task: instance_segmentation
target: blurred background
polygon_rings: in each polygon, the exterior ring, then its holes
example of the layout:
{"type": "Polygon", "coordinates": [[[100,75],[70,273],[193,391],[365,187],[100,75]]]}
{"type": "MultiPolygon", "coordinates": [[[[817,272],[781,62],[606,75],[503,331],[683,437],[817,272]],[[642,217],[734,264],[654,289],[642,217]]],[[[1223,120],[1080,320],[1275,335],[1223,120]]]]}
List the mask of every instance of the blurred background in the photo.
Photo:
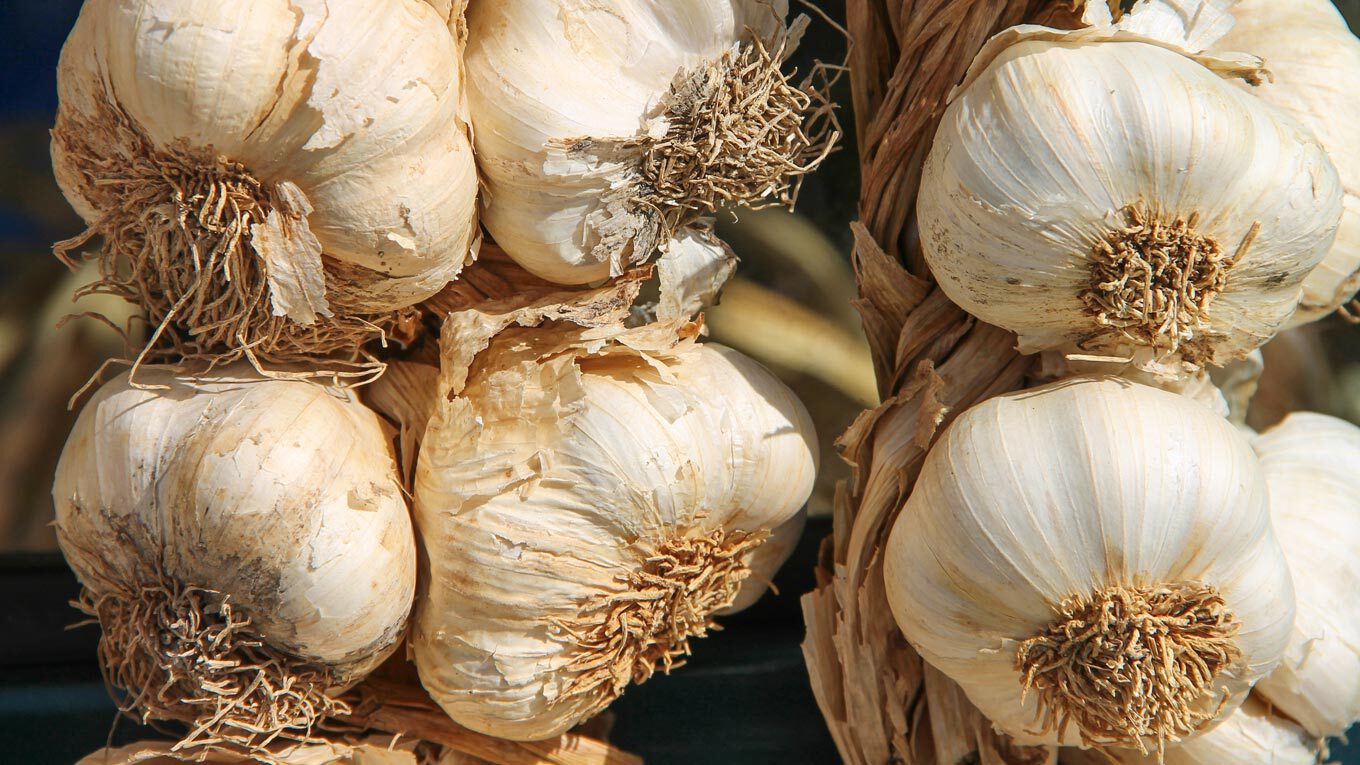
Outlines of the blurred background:
{"type": "MultiPolygon", "coordinates": [[[[0,757],[0,761],[40,765],[69,763],[105,743],[156,735],[125,720],[118,723],[94,661],[97,632],[94,628],[66,629],[78,616],[67,604],[78,588],[55,548],[49,481],[73,416],[67,400],[108,358],[124,355],[123,338],[99,321],[64,317],[95,310],[122,324],[130,310],[116,301],[71,298],[90,273],[71,273],[51,255],[51,244],[83,230],[52,179],[47,137],[56,107],[55,68],[61,45],[79,10],[80,0],[0,0],[0,265],[0,604],[0,757]]],[[[713,338],[764,362],[797,391],[812,413],[823,443],[822,474],[809,508],[813,519],[797,553],[776,581],[780,591],[749,611],[724,621],[730,629],[698,644],[694,660],[676,675],[630,690],[615,708],[614,741],[654,763],[730,762],[739,764],[837,761],[812,699],[801,657],[802,622],[797,597],[813,587],[812,570],[819,540],[830,533],[829,514],[835,483],[849,474],[835,453],[834,440],[861,410],[877,402],[872,369],[852,301],[855,297],[847,224],[855,217],[858,183],[853,137],[847,135],[842,147],[803,188],[796,215],[775,208],[720,217],[718,231],[743,259],[739,274],[707,317],[713,338]]],[[[1266,347],[1266,373],[1250,422],[1264,428],[1297,408],[1360,419],[1360,331],[1335,318],[1281,337],[1266,347]]],[[[833,28],[817,22],[794,61],[803,72],[816,60],[840,62],[845,44],[833,28]]],[[[1360,0],[1337,0],[1354,28],[1360,19],[1360,0]]],[[[831,18],[843,18],[843,0],[817,0],[831,18]]],[[[847,83],[842,83],[837,100],[849,105],[847,83]]],[[[847,131],[853,123],[847,105],[840,116],[847,131]]]]}

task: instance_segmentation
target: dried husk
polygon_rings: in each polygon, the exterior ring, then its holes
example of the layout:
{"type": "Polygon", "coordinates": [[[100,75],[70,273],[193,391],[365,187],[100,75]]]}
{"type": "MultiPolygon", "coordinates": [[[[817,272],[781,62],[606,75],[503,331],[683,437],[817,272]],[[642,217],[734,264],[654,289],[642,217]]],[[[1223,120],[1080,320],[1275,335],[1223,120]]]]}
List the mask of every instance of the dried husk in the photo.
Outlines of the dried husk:
{"type": "Polygon", "coordinates": [[[52,491],[62,552],[84,586],[75,605],[100,626],[99,663],[122,711],[144,723],[175,722],[187,726],[176,747],[199,752],[226,744],[261,750],[277,740],[316,742],[316,727],[325,717],[349,710],[340,696],[393,653],[404,634],[416,584],[416,542],[387,437],[378,418],[349,391],[296,380],[267,380],[240,363],[199,379],[177,379],[169,369],[149,366],[143,373],[156,389],[137,388],[127,373],[103,386],[81,412],[57,468],[52,491]]]}
{"type": "Polygon", "coordinates": [[[440,761],[439,765],[480,765],[484,762],[494,765],[641,765],[641,759],[609,744],[598,730],[579,729],[540,741],[516,742],[479,733],[459,725],[448,717],[419,685],[414,666],[395,659],[347,696],[354,710],[344,717],[332,720],[332,724],[349,729],[386,731],[402,739],[411,738],[443,747],[450,762],[440,761]]]}
{"type": "Polygon", "coordinates": [[[862,181],[854,257],[861,295],[857,304],[872,351],[883,404],[864,413],[839,440],[856,473],[838,492],[833,537],[823,545],[817,590],[803,598],[807,633],[804,650],[816,698],[844,761],[853,765],[954,765],[959,761],[1012,765],[1053,762],[1055,751],[1018,748],[996,733],[951,681],[926,682],[929,670],[907,644],[892,619],[884,593],[880,547],[938,429],[951,412],[1022,385],[1031,362],[1014,352],[1015,336],[973,320],[930,283],[914,229],[915,194],[929,142],[951,89],[962,80],[972,59],[992,34],[1023,21],[1074,23],[1073,2],[1033,0],[960,0],[946,3],[909,0],[849,0],[847,12],[852,45],[850,62],[862,181]]]}

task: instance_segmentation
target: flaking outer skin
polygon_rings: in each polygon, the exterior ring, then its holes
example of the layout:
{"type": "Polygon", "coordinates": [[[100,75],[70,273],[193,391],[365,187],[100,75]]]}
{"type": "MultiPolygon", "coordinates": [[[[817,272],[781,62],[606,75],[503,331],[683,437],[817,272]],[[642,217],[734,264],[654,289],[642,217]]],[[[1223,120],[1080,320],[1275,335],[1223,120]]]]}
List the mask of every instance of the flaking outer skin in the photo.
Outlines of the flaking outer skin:
{"type": "MultiPolygon", "coordinates": [[[[789,390],[752,361],[715,344],[695,345],[660,339],[665,327],[623,332],[559,328],[505,331],[475,362],[466,386],[439,406],[427,431],[417,470],[417,520],[429,565],[411,641],[423,684],[459,724],[499,737],[530,741],[555,736],[603,708],[613,693],[570,693],[583,652],[569,632],[594,626],[584,606],[601,598],[628,594],[625,578],[642,570],[649,549],[676,537],[691,538],[716,531],[766,531],[790,522],[809,496],[816,469],[815,437],[807,414],[789,390]]],[[[769,578],[779,556],[756,565],[753,577],[769,578]]],[[[445,367],[445,381],[458,379],[460,371],[445,367]]]]}
{"type": "Polygon", "coordinates": [[[359,678],[392,652],[404,629],[415,587],[414,535],[387,440],[376,418],[347,392],[305,382],[262,380],[247,367],[236,366],[199,383],[183,382],[153,368],[141,371],[139,378],[168,390],[131,388],[125,375],[105,384],[83,409],[59,463],[53,490],[61,548],[83,584],[97,595],[128,586],[143,576],[161,574],[189,585],[223,593],[272,647],[336,670],[337,676],[359,678]]]}

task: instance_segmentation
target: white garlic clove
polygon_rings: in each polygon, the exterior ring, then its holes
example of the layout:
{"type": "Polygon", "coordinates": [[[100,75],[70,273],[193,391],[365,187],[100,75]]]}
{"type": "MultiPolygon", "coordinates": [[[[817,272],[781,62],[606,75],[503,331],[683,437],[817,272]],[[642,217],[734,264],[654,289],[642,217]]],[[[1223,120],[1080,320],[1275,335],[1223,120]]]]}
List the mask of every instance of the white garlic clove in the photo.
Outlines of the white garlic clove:
{"type": "Polygon", "coordinates": [[[917,209],[924,252],[934,275],[950,298],[981,319],[1017,332],[1022,353],[1050,349],[1132,356],[1143,349],[1197,363],[1238,359],[1269,339],[1294,310],[1302,281],[1329,249],[1341,211],[1342,193],[1335,169],[1311,133],[1289,117],[1234,87],[1199,61],[1158,43],[1023,27],[1004,38],[1013,44],[989,46],[945,114],[924,169],[917,209]]]}
{"type": "Polygon", "coordinates": [[[801,32],[803,21],[786,30],[787,0],[680,0],[664,3],[618,0],[587,3],[559,0],[501,0],[473,4],[469,11],[468,94],[475,125],[478,161],[487,183],[484,222],[495,239],[517,262],[540,277],[564,284],[583,284],[623,272],[628,264],[644,262],[691,223],[724,203],[792,202],[798,177],[814,168],[839,136],[823,97],[779,72],[783,56],[801,32]]]}
{"type": "Polygon", "coordinates": [[[1360,428],[1339,419],[1312,413],[1296,413],[1252,440],[1266,476],[1275,528],[1290,565],[1297,591],[1298,614],[1288,648],[1279,666],[1256,686],[1259,693],[1278,709],[1294,718],[1315,737],[1340,736],[1360,718],[1360,604],[1355,596],[1360,587],[1360,564],[1355,555],[1360,546],[1360,428]]]}
{"type": "Polygon", "coordinates": [[[1111,749],[1099,751],[1068,749],[1060,753],[1060,765],[1222,765],[1227,762],[1236,765],[1316,765],[1319,759],[1317,741],[1296,724],[1272,712],[1268,706],[1253,695],[1210,731],[1180,743],[1168,746],[1161,760],[1154,754],[1144,755],[1134,750],[1111,749]]]}
{"type": "Polygon", "coordinates": [[[1349,301],[1360,287],[1360,149],[1356,127],[1360,122],[1360,101],[1350,92],[1360,75],[1360,44],[1331,0],[1237,0],[1232,10],[1237,22],[1230,34],[1216,44],[1218,49],[1243,51],[1263,57],[1272,80],[1250,89],[1254,95],[1286,112],[1314,132],[1338,170],[1345,193],[1344,210],[1336,239],[1323,261],[1304,279],[1302,301],[1289,326],[1317,320],[1349,301]]]}
{"type": "Polygon", "coordinates": [[[58,253],[70,260],[96,234],[104,239],[97,257],[105,287],[145,309],[158,332],[154,355],[205,355],[228,360],[242,357],[247,346],[257,358],[282,362],[334,353],[351,360],[359,358],[358,345],[407,330],[414,306],[454,279],[471,256],[476,224],[477,179],[463,104],[459,51],[442,16],[429,6],[407,0],[347,1],[275,0],[226,6],[201,0],[92,0],[86,3],[65,45],[58,73],[59,107],[52,148],[55,175],[68,198],[90,227],[83,236],[58,244],[58,253]]]}
{"type": "MultiPolygon", "coordinates": [[[[679,339],[676,325],[586,328],[562,323],[500,332],[476,358],[446,352],[442,373],[444,390],[423,441],[417,467],[416,518],[430,566],[411,643],[424,686],[456,722],[489,735],[526,741],[557,735],[603,709],[628,686],[681,663],[691,639],[706,634],[714,614],[759,594],[742,588],[755,576],[770,577],[775,561],[755,556],[773,528],[785,531],[810,494],[817,464],[811,421],[791,392],[755,363],[726,348],[679,339]]],[[[482,345],[477,326],[459,334],[455,316],[445,330],[446,350],[482,345]]]]}
{"type": "Polygon", "coordinates": [[[263,379],[247,366],[234,365],[195,382],[177,379],[162,368],[143,369],[142,378],[158,389],[134,388],[125,375],[103,386],[83,409],[60,459],[53,487],[58,536],[64,554],[84,586],[82,605],[102,625],[101,658],[109,682],[128,691],[128,705],[152,719],[184,720],[202,725],[195,735],[258,743],[281,731],[303,736],[319,718],[344,707],[333,696],[364,677],[394,650],[403,633],[415,586],[415,537],[388,441],[376,417],[349,392],[298,381],[263,379]],[[293,694],[274,693],[290,682],[293,694]]]}
{"type": "Polygon", "coordinates": [[[1251,686],[1278,663],[1293,620],[1294,600],[1288,569],[1270,526],[1264,479],[1246,438],[1215,413],[1187,398],[1116,378],[1076,378],[990,400],[960,415],[931,451],[884,548],[887,593],[896,621],[923,658],[957,682],[985,715],[1022,744],[1155,746],[1202,730],[1239,703],[1251,686]]]}

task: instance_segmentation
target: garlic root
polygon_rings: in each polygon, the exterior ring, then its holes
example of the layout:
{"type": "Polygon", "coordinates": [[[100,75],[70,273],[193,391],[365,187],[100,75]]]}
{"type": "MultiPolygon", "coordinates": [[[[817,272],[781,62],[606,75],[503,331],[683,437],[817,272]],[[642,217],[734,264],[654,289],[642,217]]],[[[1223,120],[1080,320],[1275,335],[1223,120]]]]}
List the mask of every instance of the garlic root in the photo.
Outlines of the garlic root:
{"type": "Polygon", "coordinates": [[[1214,587],[1187,583],[1155,587],[1108,586],[1086,596],[1069,597],[1059,607],[1061,616],[1040,634],[1023,642],[1017,650],[1016,669],[1023,674],[1025,688],[1040,695],[1040,734],[1059,733],[1071,723],[1092,739],[1135,743],[1150,735],[1160,742],[1196,732],[1199,726],[1216,718],[1218,710],[1202,711],[1193,706],[1202,695],[1215,692],[1214,677],[1242,658],[1234,639],[1239,624],[1214,587]]]}
{"type": "Polygon", "coordinates": [[[349,390],[299,381],[266,379],[240,363],[190,382],[159,366],[142,370],[155,389],[134,387],[127,373],[103,386],[83,409],[62,453],[53,486],[59,543],[84,588],[77,605],[101,627],[99,657],[109,686],[122,689],[121,710],[143,722],[169,720],[189,725],[179,749],[199,751],[225,745],[259,750],[277,739],[313,742],[313,728],[326,717],[349,711],[339,695],[390,656],[404,633],[415,589],[415,538],[386,433],[349,390]]]}

